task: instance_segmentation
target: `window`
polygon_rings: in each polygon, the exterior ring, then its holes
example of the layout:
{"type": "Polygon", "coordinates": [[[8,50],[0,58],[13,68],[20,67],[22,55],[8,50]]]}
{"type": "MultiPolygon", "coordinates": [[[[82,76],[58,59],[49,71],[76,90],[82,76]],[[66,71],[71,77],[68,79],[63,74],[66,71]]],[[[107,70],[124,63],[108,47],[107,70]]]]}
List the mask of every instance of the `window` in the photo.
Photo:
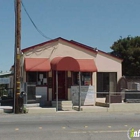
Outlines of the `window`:
{"type": "Polygon", "coordinates": [[[77,72],[73,72],[73,85],[78,85],[79,83],[79,73],[77,72]]]}
{"type": "Polygon", "coordinates": [[[38,72],[38,80],[37,78],[38,82],[37,80],[37,85],[46,85],[47,83],[46,72],[38,72]]]}
{"type": "Polygon", "coordinates": [[[27,82],[35,82],[36,84],[36,78],[37,72],[27,72],[27,82]]]}
{"type": "MultiPolygon", "coordinates": [[[[88,85],[91,85],[91,79],[92,81],[91,76],[91,72],[82,72],[81,75],[81,85],[86,85],[84,86],[88,85]]],[[[79,85],[79,72],[73,72],[73,85],[79,85]]]]}
{"type": "Polygon", "coordinates": [[[89,72],[82,72],[81,75],[81,85],[91,85],[91,73],[89,72]]]}
{"type": "Polygon", "coordinates": [[[97,75],[97,93],[98,91],[97,97],[105,97],[108,92],[115,92],[116,88],[117,78],[117,73],[115,72],[98,72],[97,75]]]}
{"type": "Polygon", "coordinates": [[[47,73],[45,72],[27,72],[27,82],[32,83],[36,83],[38,85],[42,85],[40,86],[44,85],[47,85],[47,73]]]}

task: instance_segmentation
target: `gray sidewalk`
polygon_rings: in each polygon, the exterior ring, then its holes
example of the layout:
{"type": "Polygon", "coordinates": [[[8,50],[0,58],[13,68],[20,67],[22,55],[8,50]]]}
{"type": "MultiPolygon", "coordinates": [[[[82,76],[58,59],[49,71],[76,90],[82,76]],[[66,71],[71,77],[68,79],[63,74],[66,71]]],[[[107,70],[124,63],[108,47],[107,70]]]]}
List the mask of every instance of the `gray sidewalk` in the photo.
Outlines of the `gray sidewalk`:
{"type": "MultiPolygon", "coordinates": [[[[81,106],[81,112],[140,112],[140,103],[114,103],[109,105],[111,106],[109,107],[93,106],[81,106]]],[[[34,114],[49,113],[54,113],[56,112],[56,108],[47,108],[35,107],[31,107],[29,108],[28,109],[28,113],[30,114],[34,114]]],[[[12,107],[8,106],[0,106],[0,113],[12,113],[9,111],[12,111],[12,107]]],[[[73,109],[74,110],[66,111],[57,111],[60,112],[79,112],[78,110],[78,106],[74,106],[73,109]]]]}

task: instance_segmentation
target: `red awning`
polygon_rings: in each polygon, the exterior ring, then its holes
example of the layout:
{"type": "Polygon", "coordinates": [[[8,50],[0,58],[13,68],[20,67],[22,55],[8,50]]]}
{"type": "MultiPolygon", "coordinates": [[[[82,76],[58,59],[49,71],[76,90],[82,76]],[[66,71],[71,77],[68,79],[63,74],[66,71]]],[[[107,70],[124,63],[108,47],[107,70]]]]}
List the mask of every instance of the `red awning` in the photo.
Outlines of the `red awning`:
{"type": "Polygon", "coordinates": [[[93,59],[77,59],[78,62],[80,67],[80,71],[83,72],[97,72],[97,68],[95,63],[93,59]]]}
{"type": "Polygon", "coordinates": [[[28,71],[50,71],[51,70],[50,63],[49,59],[45,58],[25,58],[25,70],[28,71]]]}
{"type": "Polygon", "coordinates": [[[65,71],[75,71],[90,72],[96,72],[97,70],[97,68],[93,59],[75,59],[71,57],[58,57],[54,58],[51,62],[51,64],[52,70],[65,71]]]}

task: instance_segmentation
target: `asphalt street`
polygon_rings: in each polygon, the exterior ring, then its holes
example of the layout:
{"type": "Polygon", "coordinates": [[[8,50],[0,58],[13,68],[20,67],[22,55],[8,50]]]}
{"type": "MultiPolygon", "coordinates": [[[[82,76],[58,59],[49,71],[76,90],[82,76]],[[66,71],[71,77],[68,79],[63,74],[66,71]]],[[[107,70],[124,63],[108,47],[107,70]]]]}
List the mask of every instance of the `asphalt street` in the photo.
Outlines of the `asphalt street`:
{"type": "MultiPolygon", "coordinates": [[[[139,130],[140,128],[140,113],[91,113],[63,112],[56,112],[58,113],[36,114],[1,114],[0,117],[0,140],[128,140],[127,133],[130,128],[134,128],[135,130],[139,130]]],[[[132,138],[135,140],[139,139],[140,140],[140,136],[139,138],[132,138]]]]}

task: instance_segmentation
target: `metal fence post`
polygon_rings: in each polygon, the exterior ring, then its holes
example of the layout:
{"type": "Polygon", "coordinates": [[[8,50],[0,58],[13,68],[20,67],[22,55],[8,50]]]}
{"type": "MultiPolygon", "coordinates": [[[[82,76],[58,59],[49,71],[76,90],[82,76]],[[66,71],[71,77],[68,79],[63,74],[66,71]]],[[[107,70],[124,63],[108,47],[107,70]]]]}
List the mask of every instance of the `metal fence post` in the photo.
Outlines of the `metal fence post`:
{"type": "Polygon", "coordinates": [[[111,92],[109,92],[109,108],[110,106],[111,98],[110,100],[111,96],[110,98],[111,95],[111,92]]]}
{"type": "Polygon", "coordinates": [[[79,72],[79,98],[78,96],[79,104],[78,111],[81,111],[81,72],[79,72]]]}
{"type": "Polygon", "coordinates": [[[58,72],[56,70],[56,111],[58,111],[58,72]]]}

